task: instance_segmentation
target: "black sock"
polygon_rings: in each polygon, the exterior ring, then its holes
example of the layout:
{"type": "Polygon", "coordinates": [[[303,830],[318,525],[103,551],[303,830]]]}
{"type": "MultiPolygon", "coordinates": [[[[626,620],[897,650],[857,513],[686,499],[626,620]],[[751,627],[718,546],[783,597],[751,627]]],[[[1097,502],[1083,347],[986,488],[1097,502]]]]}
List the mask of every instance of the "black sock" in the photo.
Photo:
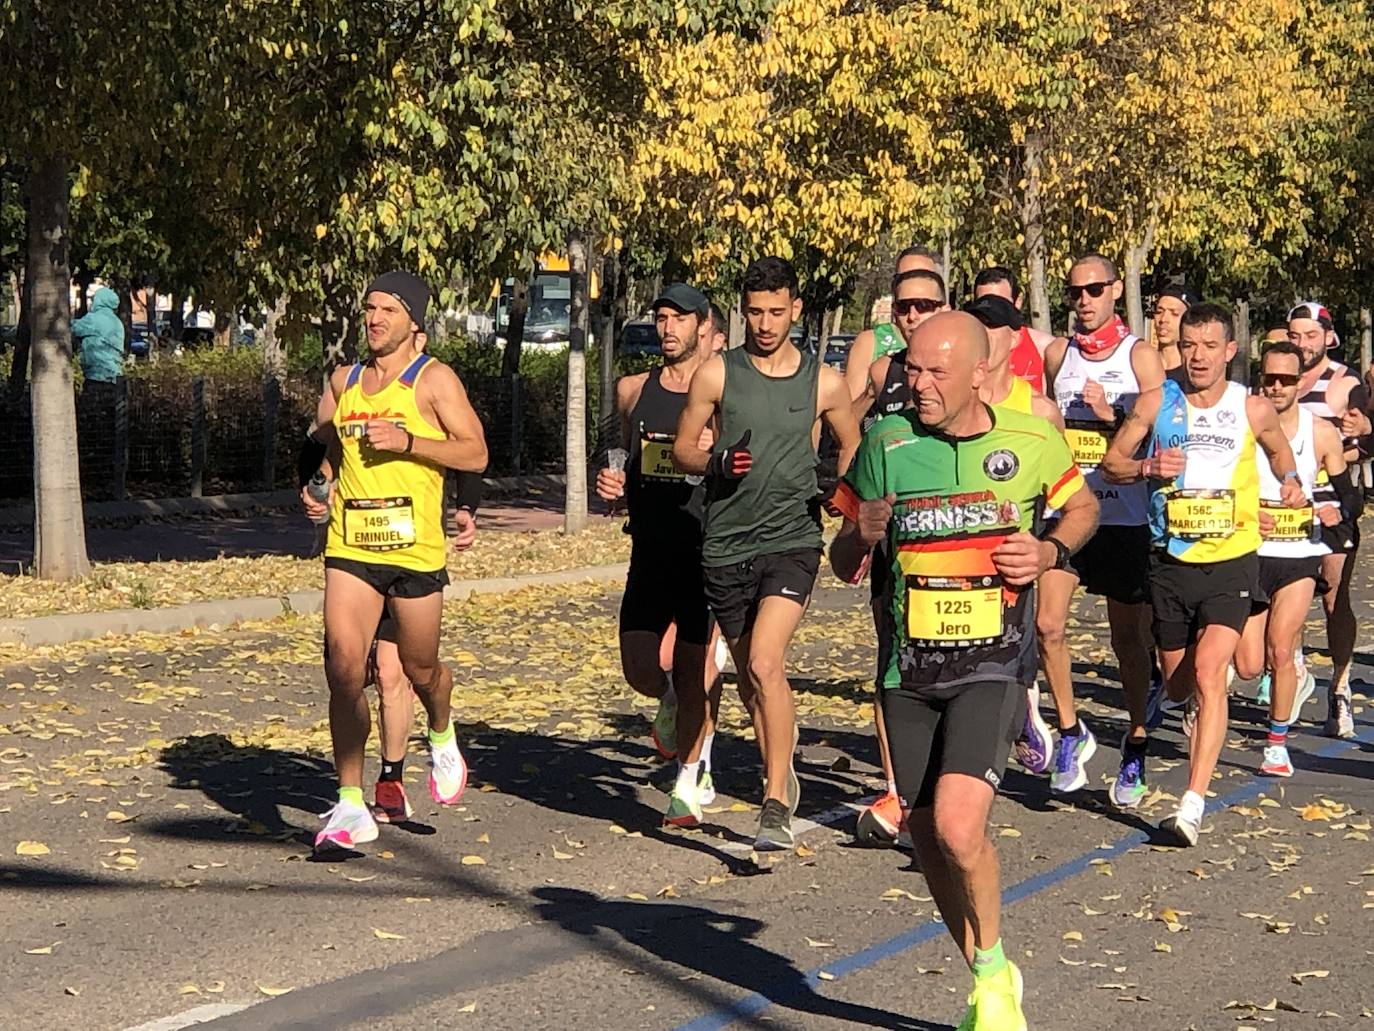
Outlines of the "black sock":
{"type": "Polygon", "coordinates": [[[404,754],[401,758],[394,760],[387,760],[384,756],[382,759],[379,780],[384,781],[401,781],[405,758],[404,754]]]}
{"type": "Polygon", "coordinates": [[[1071,736],[1069,737],[1079,736],[1082,732],[1082,727],[1081,722],[1077,721],[1070,727],[1061,727],[1060,732],[1061,736],[1071,736]]]}
{"type": "Polygon", "coordinates": [[[1123,744],[1123,754],[1127,756],[1136,756],[1143,757],[1147,754],[1148,737],[1128,737],[1123,744]]]}

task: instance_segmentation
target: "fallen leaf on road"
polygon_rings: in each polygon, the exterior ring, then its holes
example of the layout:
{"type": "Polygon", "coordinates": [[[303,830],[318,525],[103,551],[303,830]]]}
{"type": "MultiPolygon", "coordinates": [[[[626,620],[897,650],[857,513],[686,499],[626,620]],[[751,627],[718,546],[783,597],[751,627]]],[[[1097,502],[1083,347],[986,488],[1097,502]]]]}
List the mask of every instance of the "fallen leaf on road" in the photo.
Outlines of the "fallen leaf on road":
{"type": "Polygon", "coordinates": [[[55,947],[62,942],[59,940],[49,945],[32,949],[25,950],[26,954],[33,955],[51,955],[55,947]]]}
{"type": "Polygon", "coordinates": [[[1329,977],[1329,970],[1310,970],[1295,973],[1290,976],[1290,980],[1295,984],[1301,985],[1307,979],[1319,979],[1329,977]]]}
{"type": "Polygon", "coordinates": [[[471,866],[486,865],[486,860],[482,857],[478,855],[466,855],[461,859],[461,864],[465,866],[471,866]]]}
{"type": "Polygon", "coordinates": [[[835,975],[827,971],[818,971],[817,975],[820,980],[831,981],[835,980],[835,975]]]}
{"type": "Polygon", "coordinates": [[[476,1000],[456,1009],[458,1013],[471,1013],[476,1011],[476,1000]]]}
{"type": "Polygon", "coordinates": [[[812,939],[809,936],[805,938],[808,946],[816,948],[833,948],[835,943],[812,939]]]}
{"type": "Polygon", "coordinates": [[[274,987],[255,982],[255,985],[261,993],[270,997],[274,997],[286,994],[294,990],[293,987],[274,987]]]}
{"type": "Polygon", "coordinates": [[[176,992],[180,995],[200,994],[201,989],[197,985],[188,983],[181,986],[176,992]]]}
{"type": "Polygon", "coordinates": [[[647,896],[639,892],[629,892],[624,897],[631,900],[640,901],[648,901],[647,896]]]}
{"type": "Polygon", "coordinates": [[[1084,937],[1082,931],[1072,930],[1062,934],[1062,940],[1069,941],[1080,942],[1084,941],[1084,937]]]}
{"type": "Polygon", "coordinates": [[[1153,951],[1161,953],[1172,953],[1172,948],[1167,942],[1155,942],[1153,946],[1153,951]]]}
{"type": "Polygon", "coordinates": [[[406,936],[374,927],[373,932],[376,938],[382,940],[405,940],[406,936]]]}
{"type": "Polygon", "coordinates": [[[22,856],[41,856],[50,854],[50,850],[48,846],[42,842],[26,840],[20,841],[16,847],[16,854],[22,856]]]}

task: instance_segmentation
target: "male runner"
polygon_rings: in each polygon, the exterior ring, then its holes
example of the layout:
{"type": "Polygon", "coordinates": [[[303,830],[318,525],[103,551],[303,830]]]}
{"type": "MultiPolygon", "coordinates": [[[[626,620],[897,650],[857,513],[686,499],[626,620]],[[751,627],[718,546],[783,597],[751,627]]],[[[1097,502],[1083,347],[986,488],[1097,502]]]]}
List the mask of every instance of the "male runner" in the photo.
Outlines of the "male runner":
{"type": "Polygon", "coordinates": [[[909,825],[920,866],[945,924],[973,971],[974,985],[961,1028],[973,1031],[1025,1031],[1020,971],[1006,959],[1001,940],[999,870],[996,848],[988,835],[989,814],[1013,739],[1023,722],[1024,684],[1036,676],[1033,624],[1035,577],[1058,564],[1090,536],[1098,507],[1060,434],[1044,419],[986,405],[977,394],[987,373],[988,343],[980,323],[965,313],[944,313],[917,329],[905,359],[915,406],[885,418],[864,438],[853,467],[836,497],[846,519],[831,549],[831,563],[841,579],[857,582],[876,543],[887,540],[890,565],[883,615],[893,646],[888,653],[881,692],[901,798],[910,809],[909,825]],[[1041,540],[1045,505],[1061,510],[1054,534],[1041,540]]]}
{"type": "Polygon", "coordinates": [[[340,796],[315,840],[316,849],[346,848],[377,839],[377,824],[363,802],[361,785],[364,751],[372,717],[365,693],[368,652],[385,605],[396,621],[400,664],[427,712],[431,753],[430,793],[439,804],[454,804],[466,785],[467,770],[450,721],[451,672],[437,658],[443,595],[447,579],[443,522],[443,469],[481,472],[488,458],[482,427],[455,372],[417,349],[430,291],[410,272],[390,272],[375,279],[364,296],[367,362],[334,371],[317,410],[317,434],[329,448],[328,469],[337,471],[331,496],[325,586],[326,675],[330,690],[330,723],[340,796]]]}
{"type": "Polygon", "coordinates": [[[710,729],[707,701],[707,647],[713,635],[701,565],[703,496],[702,481],[690,482],[674,465],[672,455],[675,435],[693,375],[700,363],[700,337],[710,315],[706,296],[686,283],[672,283],[652,305],[663,354],[663,364],[649,371],[622,377],[615,388],[622,444],[630,454],[624,472],[603,468],[596,479],[597,494],[608,502],[626,496],[632,549],[619,619],[622,666],[626,680],[635,691],[661,702],[652,726],[653,740],[664,758],[679,758],[679,769],[663,823],[694,827],[700,823],[703,794],[709,803],[715,796],[709,770],[702,770],[702,749],[710,729]],[[672,630],[672,666],[664,671],[660,655],[672,630]]]}
{"type": "Polygon", "coordinates": [[[1019,309],[1001,294],[986,292],[964,306],[963,311],[977,319],[984,328],[989,345],[988,371],[979,389],[979,398],[985,403],[1045,418],[1062,433],[1064,428],[1063,418],[1058,406],[1037,389],[1024,377],[1014,372],[1011,366],[1011,356],[1025,326],[1019,309]]]}
{"type": "Polygon", "coordinates": [[[765,257],[748,266],[742,281],[742,303],[747,329],[745,345],[708,360],[694,374],[672,449],[677,468],[691,475],[708,476],[702,558],[707,598],[734,657],[742,698],[751,715],[765,765],[766,787],[755,845],[759,850],[791,848],[794,842],[790,821],[800,797],[792,761],[797,739],[795,712],[785,669],[786,649],[805,611],[818,569],[821,541],[816,466],[820,419],[828,425],[839,445],[838,470],[846,471],[858,442],[858,429],[843,378],[814,355],[797,350],[787,335],[803,309],[795,270],[781,258],[765,257]],[[718,430],[712,450],[701,447],[701,435],[714,416],[718,430]]]}
{"type": "MultiPolygon", "coordinates": [[[[919,326],[938,312],[948,310],[946,286],[938,272],[922,267],[913,267],[897,273],[893,280],[892,326],[905,347],[919,326]]],[[[891,763],[882,708],[875,703],[874,719],[880,762],[886,781],[886,792],[860,812],[856,822],[856,837],[862,843],[872,845],[891,845],[898,842],[904,820],[891,763]]],[[[861,427],[865,433],[885,415],[901,411],[910,406],[911,396],[903,361],[905,350],[880,356],[871,365],[867,382],[871,384],[856,400],[855,413],[861,420],[861,427]]],[[[875,691],[880,689],[882,669],[889,643],[883,635],[884,622],[881,615],[881,600],[885,587],[887,561],[878,561],[870,578],[870,601],[878,643],[878,666],[875,678],[875,691]]],[[[908,255],[907,264],[915,260],[908,255]]]]}
{"type": "Polygon", "coordinates": [[[729,324],[725,315],[716,303],[709,303],[709,320],[702,328],[700,351],[703,358],[716,355],[726,349],[728,341],[729,324]]]}
{"type": "Polygon", "coordinates": [[[1163,288],[1156,297],[1152,315],[1153,342],[1166,372],[1180,368],[1182,361],[1178,348],[1180,320],[1193,301],[1185,287],[1170,285],[1163,288]]]}
{"type": "Polygon", "coordinates": [[[1302,354],[1292,343],[1271,344],[1262,354],[1260,382],[1262,393],[1276,408],[1281,429],[1293,452],[1300,485],[1306,498],[1315,499],[1319,470],[1343,486],[1344,504],[1291,509],[1279,505],[1281,484],[1274,478],[1267,459],[1257,455],[1262,539],[1259,549],[1258,590],[1235,656],[1236,673],[1247,679],[1261,675],[1267,659],[1271,672],[1270,727],[1260,774],[1288,777],[1294,772],[1287,748],[1287,731],[1316,685],[1310,672],[1295,665],[1305,622],[1321,572],[1321,557],[1330,551],[1320,538],[1321,527],[1336,524],[1346,516],[1347,505],[1358,509],[1358,496],[1348,474],[1339,431],[1297,404],[1302,354]]]}
{"type": "MultiPolygon", "coordinates": [[[[1337,427],[1348,441],[1347,461],[1357,460],[1352,439],[1368,432],[1369,423],[1361,409],[1367,400],[1360,378],[1353,370],[1329,357],[1336,340],[1332,317],[1326,308],[1313,300],[1296,305],[1288,314],[1288,337],[1304,355],[1298,403],[1313,414],[1337,427]]],[[[1322,539],[1331,551],[1322,559],[1321,598],[1326,617],[1327,640],[1333,667],[1328,692],[1328,712],[1324,731],[1329,735],[1348,739],[1355,735],[1351,702],[1350,671],[1356,635],[1356,621],[1350,601],[1350,585],[1354,569],[1354,557],[1360,541],[1358,518],[1322,529],[1322,539]]],[[[1328,487],[1319,491],[1317,500],[1336,500],[1328,487]]]]}
{"type": "Polygon", "coordinates": [[[1183,846],[1197,844],[1205,800],[1227,731],[1227,678],[1257,587],[1260,493],[1254,448],[1261,446],[1280,485],[1279,500],[1287,508],[1307,506],[1291,451],[1271,402],[1226,379],[1226,366],[1237,351],[1230,313],[1215,304],[1193,305],[1180,321],[1184,385],[1171,380],[1143,394],[1108,448],[1101,467],[1112,483],[1135,483],[1150,478],[1150,528],[1153,546],[1149,563],[1154,632],[1170,700],[1196,700],[1196,722],[1189,739],[1189,783],[1176,812],[1160,823],[1162,834],[1183,846]],[[1137,457],[1139,447],[1149,441],[1148,458],[1137,457]]]}
{"type": "MultiPolygon", "coordinates": [[[[896,325],[895,312],[892,321],[878,324],[859,333],[851,345],[846,360],[844,376],[852,398],[856,401],[865,396],[875,384],[870,379],[870,367],[879,358],[904,350],[905,344],[896,325]]],[[[929,250],[919,246],[905,248],[898,256],[895,263],[894,279],[912,270],[923,270],[942,277],[942,270],[929,250]]]]}
{"type": "MultiPolygon", "coordinates": [[[[1025,380],[1040,394],[1046,391],[1043,353],[1054,340],[1053,335],[1025,325],[1023,321],[1017,332],[1017,337],[1010,351],[1009,366],[1011,373],[1025,380]]],[[[991,266],[980,271],[974,278],[974,300],[990,295],[1003,297],[1019,310],[1022,304],[1021,290],[1014,273],[1004,266],[991,266]]]]}
{"type": "Polygon", "coordinates": [[[1106,481],[1098,466],[1117,428],[1143,393],[1158,388],[1165,378],[1159,355],[1149,343],[1131,334],[1114,309],[1124,290],[1114,264],[1102,255],[1092,254],[1080,258],[1071,268],[1067,293],[1077,315],[1078,332],[1053,342],[1045,353],[1046,376],[1063,417],[1070,449],[1100,505],[1100,526],[1067,569],[1049,571],[1040,585],[1037,627],[1044,673],[1059,715],[1059,741],[1052,757],[1048,730],[1038,718],[1038,687],[1032,691],[1033,702],[1017,757],[1030,772],[1042,772],[1052,765],[1051,790],[1057,793],[1075,792],[1087,782],[1086,763],[1096,751],[1095,737],[1076,713],[1066,627],[1074,589],[1080,582],[1088,593],[1105,596],[1112,643],[1131,725],[1123,739],[1120,766],[1110,792],[1114,805],[1132,807],[1145,795],[1146,713],[1151,667],[1147,567],[1149,540],[1145,484],[1122,485],[1106,481]]]}

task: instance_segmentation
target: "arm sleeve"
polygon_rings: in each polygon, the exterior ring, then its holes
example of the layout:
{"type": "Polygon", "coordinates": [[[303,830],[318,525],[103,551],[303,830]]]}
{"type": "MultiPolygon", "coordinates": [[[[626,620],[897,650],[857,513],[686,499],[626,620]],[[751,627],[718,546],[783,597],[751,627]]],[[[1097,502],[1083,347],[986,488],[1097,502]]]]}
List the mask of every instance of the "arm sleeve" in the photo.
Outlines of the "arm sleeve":
{"type": "Polygon", "coordinates": [[[1343,521],[1353,524],[1358,520],[1363,511],[1363,501],[1360,490],[1352,481],[1349,468],[1330,478],[1330,483],[1336,493],[1343,521]]]}
{"type": "Polygon", "coordinates": [[[302,440],[298,453],[298,485],[303,486],[312,478],[319,469],[327,454],[327,446],[307,434],[302,440]]]}

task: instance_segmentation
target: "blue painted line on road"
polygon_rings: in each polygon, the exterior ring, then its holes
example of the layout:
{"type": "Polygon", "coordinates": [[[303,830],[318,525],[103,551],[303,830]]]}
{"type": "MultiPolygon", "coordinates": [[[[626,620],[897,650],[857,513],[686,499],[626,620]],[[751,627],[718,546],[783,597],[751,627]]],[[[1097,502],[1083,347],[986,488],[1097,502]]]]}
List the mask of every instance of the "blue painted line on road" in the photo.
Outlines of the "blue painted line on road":
{"type": "MultiPolygon", "coordinates": [[[[867,968],[945,934],[944,922],[932,919],[898,935],[804,972],[802,982],[813,991],[822,983],[819,974],[824,971],[836,980],[867,968]]],[[[1097,860],[1111,859],[1150,841],[1150,834],[1135,830],[1107,848],[1095,847],[1049,870],[1020,882],[1003,891],[1004,908],[1034,896],[1087,870],[1097,860]]],[[[799,994],[800,987],[793,981],[772,996],[755,993],[676,1027],[672,1031],[720,1031],[739,1021],[756,1017],[776,1003],[785,1003],[799,994]]],[[[1208,804],[1215,812],[1248,801],[1276,782],[1252,773],[1248,780],[1231,793],[1208,804]]],[[[1314,758],[1331,758],[1357,745],[1374,743],[1374,733],[1367,729],[1352,740],[1334,741],[1309,755],[1314,758]]]]}

